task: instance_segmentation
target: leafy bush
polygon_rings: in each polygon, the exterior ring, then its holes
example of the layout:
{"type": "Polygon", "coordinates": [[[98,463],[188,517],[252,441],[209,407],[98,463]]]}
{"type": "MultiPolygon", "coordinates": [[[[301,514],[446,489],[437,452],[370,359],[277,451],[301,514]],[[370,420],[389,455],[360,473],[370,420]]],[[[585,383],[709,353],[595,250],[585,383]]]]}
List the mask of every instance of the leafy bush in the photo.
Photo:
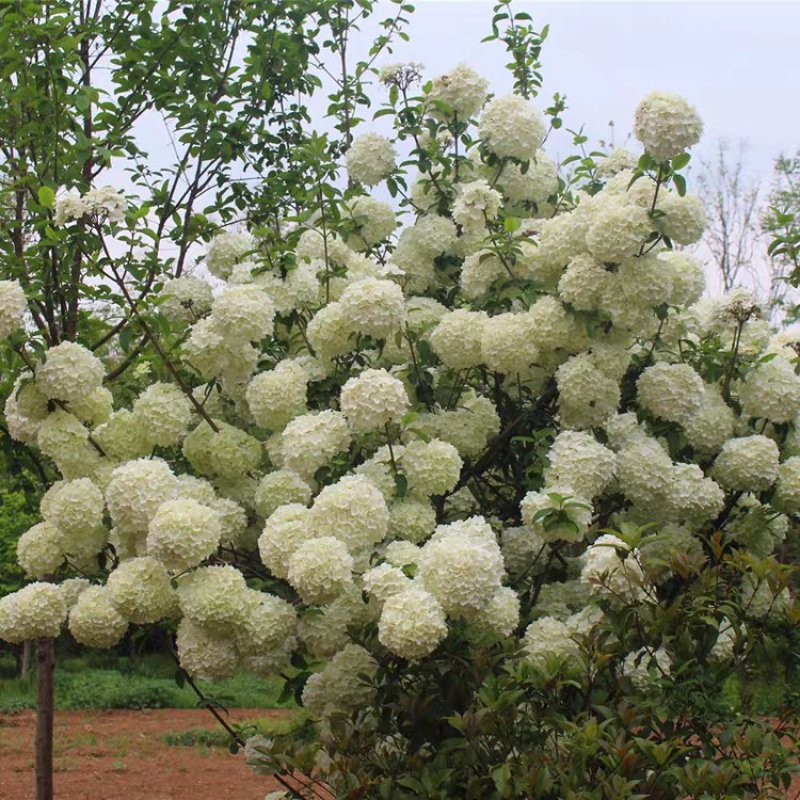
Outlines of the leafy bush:
{"type": "MultiPolygon", "coordinates": [[[[117,399],[104,386],[119,374],[115,354],[23,326],[29,298],[20,283],[0,282],[0,330],[27,369],[5,409],[11,435],[39,450],[65,478],[41,499],[42,521],[20,539],[19,562],[37,582],[0,601],[0,634],[9,641],[56,637],[65,625],[81,645],[112,649],[133,626],[175,626],[179,682],[216,681],[212,698],[224,703],[241,670],[283,685],[280,701],[301,701],[317,735],[253,735],[245,744],[249,762],[291,784],[296,797],[316,795],[319,782],[341,798],[532,798],[574,800],[763,797],[781,793],[795,764],[790,694],[778,722],[735,713],[729,693],[753,709],[752,675],[800,646],[792,544],[800,521],[800,334],[770,331],[759,303],[746,288],[705,299],[703,265],[677,246],[698,242],[706,219],[702,202],[687,190],[686,168],[704,127],[696,110],[678,94],[653,92],[635,110],[633,130],[644,151],[586,152],[584,134],[571,135],[576,152],[556,165],[542,147],[563,124],[564,98],[542,104],[539,56],[545,36],[502,2],[495,11],[492,37],[509,49],[515,94],[490,98],[488,82],[465,65],[425,83],[418,65],[389,65],[378,73],[387,95],[376,115],[393,123],[393,138],[351,133],[370,100],[364,91],[372,59],[347,72],[347,2],[323,8],[323,42],[345,68],[329,109],[343,142],[299,131],[303,184],[286,219],[246,215],[247,231],[221,226],[205,250],[204,267],[224,285],[215,293],[202,275],[160,270],[148,184],[129,196],[107,186],[41,187],[31,205],[37,248],[92,266],[120,320],[119,350],[151,349],[159,372],[117,399]],[[383,180],[395,206],[366,191],[383,180]]],[[[103,677],[90,690],[82,672],[62,684],[63,702],[166,703],[157,679],[103,677]]]]}

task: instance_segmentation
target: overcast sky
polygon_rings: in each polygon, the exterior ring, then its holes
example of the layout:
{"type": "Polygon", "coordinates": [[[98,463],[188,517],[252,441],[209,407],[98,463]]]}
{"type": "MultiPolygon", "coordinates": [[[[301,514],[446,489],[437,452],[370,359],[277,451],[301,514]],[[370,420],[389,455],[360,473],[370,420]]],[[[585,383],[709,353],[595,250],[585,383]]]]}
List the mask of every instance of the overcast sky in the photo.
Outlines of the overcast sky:
{"type": "MultiPolygon", "coordinates": [[[[517,0],[516,7],[531,12],[537,28],[549,23],[551,31],[543,50],[544,101],[557,91],[566,96],[569,107],[564,118],[568,127],[584,126],[593,140],[609,136],[608,122],[614,120],[616,142],[621,145],[630,131],[634,109],[641,97],[654,90],[673,90],[685,96],[697,107],[705,123],[705,135],[696,152],[698,157],[711,153],[716,138],[725,137],[734,142],[744,138],[749,144],[749,164],[753,174],[768,180],[774,159],[781,151],[790,152],[800,147],[800,50],[797,39],[800,28],[800,3],[742,2],[549,2],[517,0]]],[[[479,43],[489,32],[493,3],[482,0],[417,0],[408,30],[411,42],[398,44],[389,61],[418,61],[426,65],[426,77],[435,77],[463,60],[486,76],[497,93],[511,90],[511,76],[503,69],[505,51],[500,43],[479,43]]],[[[384,1],[372,19],[377,20],[390,15],[394,6],[384,1]]],[[[566,143],[556,140],[552,146],[567,155],[566,143]]],[[[375,29],[365,25],[364,39],[375,29]]]]}

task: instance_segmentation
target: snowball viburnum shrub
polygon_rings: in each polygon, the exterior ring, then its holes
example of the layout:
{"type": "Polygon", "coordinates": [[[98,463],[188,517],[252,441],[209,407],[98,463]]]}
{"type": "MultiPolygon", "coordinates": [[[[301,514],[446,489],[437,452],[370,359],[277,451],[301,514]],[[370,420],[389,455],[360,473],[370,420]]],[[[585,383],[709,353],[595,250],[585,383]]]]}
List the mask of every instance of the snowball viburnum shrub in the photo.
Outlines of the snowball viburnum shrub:
{"type": "MultiPolygon", "coordinates": [[[[86,646],[113,647],[133,625],[174,624],[177,655],[186,673],[214,681],[247,669],[264,678],[298,665],[292,687],[316,723],[320,744],[311,768],[339,786],[355,786],[338,773],[348,743],[389,731],[371,753],[428,764],[431,731],[483,717],[463,713],[485,702],[492,680],[512,676],[523,687],[507,712],[539,731],[526,715],[547,691],[598,692],[614,704],[620,684],[645,695],[655,683],[702,671],[734,660],[750,636],[735,608],[763,621],[796,619],[776,547],[793,536],[800,505],[800,379],[790,341],[769,338],[757,303],[744,291],[704,300],[702,264],[671,246],[698,241],[706,221],[702,202],[684,191],[679,159],[699,138],[703,124],[687,101],[666,92],[647,96],[636,112],[634,131],[648,159],[620,150],[570,176],[544,152],[549,120],[529,91],[487,100],[488,83],[462,65],[422,87],[413,105],[404,92],[392,92],[389,106],[402,128],[395,139],[372,133],[357,136],[344,155],[350,185],[319,192],[320,201],[274,231],[220,231],[210,241],[203,261],[214,286],[194,274],[164,281],[147,330],[159,368],[144,366],[128,391],[115,391],[115,367],[75,341],[22,351],[27,301],[19,283],[0,280],[0,332],[29,363],[5,403],[9,436],[35,449],[61,477],[41,498],[41,520],[19,538],[17,560],[34,583],[0,600],[0,636],[10,642],[57,636],[64,626],[86,646]],[[684,625],[670,592],[687,592],[694,617],[684,625]],[[388,179],[395,206],[364,191],[388,179]],[[379,696],[394,704],[390,714],[375,706],[379,696]]],[[[125,218],[125,199],[102,190],[58,199],[54,222],[66,231],[86,225],[119,225],[125,218]]],[[[508,765],[549,748],[549,734],[508,751],[508,765]]],[[[442,796],[482,796],[483,787],[441,789],[442,796]]],[[[682,796],[691,790],[673,785],[652,790],[653,796],[682,796]]],[[[385,73],[388,86],[414,76],[398,67],[385,73]]]]}

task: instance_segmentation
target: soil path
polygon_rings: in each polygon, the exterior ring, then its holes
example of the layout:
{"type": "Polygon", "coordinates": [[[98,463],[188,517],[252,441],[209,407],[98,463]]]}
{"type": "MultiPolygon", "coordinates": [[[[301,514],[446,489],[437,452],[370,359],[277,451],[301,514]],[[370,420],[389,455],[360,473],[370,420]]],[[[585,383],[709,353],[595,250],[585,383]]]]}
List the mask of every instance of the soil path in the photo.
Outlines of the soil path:
{"type": "MultiPolygon", "coordinates": [[[[214,729],[218,725],[206,710],[140,710],[55,712],[55,793],[57,800],[228,800],[263,800],[265,794],[281,788],[273,779],[255,774],[245,763],[242,755],[232,755],[224,748],[169,746],[159,738],[162,734],[182,732],[199,728],[214,729]]],[[[31,800],[34,796],[33,744],[34,726],[33,711],[10,715],[0,715],[0,799],[5,800],[31,800]]],[[[250,718],[286,715],[285,711],[235,709],[230,712],[230,721],[239,722],[250,718]]]]}

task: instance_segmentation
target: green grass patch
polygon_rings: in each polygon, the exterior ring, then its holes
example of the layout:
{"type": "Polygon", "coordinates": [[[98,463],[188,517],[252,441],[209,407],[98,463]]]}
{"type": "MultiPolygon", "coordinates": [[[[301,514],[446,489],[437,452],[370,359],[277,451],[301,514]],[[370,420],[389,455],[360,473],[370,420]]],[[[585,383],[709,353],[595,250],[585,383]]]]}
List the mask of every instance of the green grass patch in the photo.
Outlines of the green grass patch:
{"type": "MultiPolygon", "coordinates": [[[[232,726],[236,731],[245,738],[259,734],[268,737],[274,737],[298,734],[306,727],[307,719],[302,711],[297,711],[290,716],[278,719],[266,718],[256,718],[249,720],[245,723],[232,726]]],[[[227,748],[230,744],[230,737],[224,729],[219,727],[211,730],[200,728],[193,728],[183,731],[164,733],[159,738],[166,744],[172,746],[192,746],[212,748],[216,747],[227,748]]]]}
{"type": "MultiPolygon", "coordinates": [[[[169,659],[153,656],[140,659],[135,662],[108,654],[100,658],[93,655],[57,661],[55,677],[55,706],[61,710],[97,709],[194,708],[198,706],[198,698],[188,685],[179,688],[174,679],[175,666],[169,659]]],[[[231,679],[213,683],[197,682],[208,699],[229,708],[268,708],[291,707],[292,703],[280,703],[278,699],[281,691],[281,679],[261,679],[246,673],[231,679]]],[[[0,678],[0,712],[13,712],[36,706],[36,681],[34,672],[26,678],[0,678]]]]}

